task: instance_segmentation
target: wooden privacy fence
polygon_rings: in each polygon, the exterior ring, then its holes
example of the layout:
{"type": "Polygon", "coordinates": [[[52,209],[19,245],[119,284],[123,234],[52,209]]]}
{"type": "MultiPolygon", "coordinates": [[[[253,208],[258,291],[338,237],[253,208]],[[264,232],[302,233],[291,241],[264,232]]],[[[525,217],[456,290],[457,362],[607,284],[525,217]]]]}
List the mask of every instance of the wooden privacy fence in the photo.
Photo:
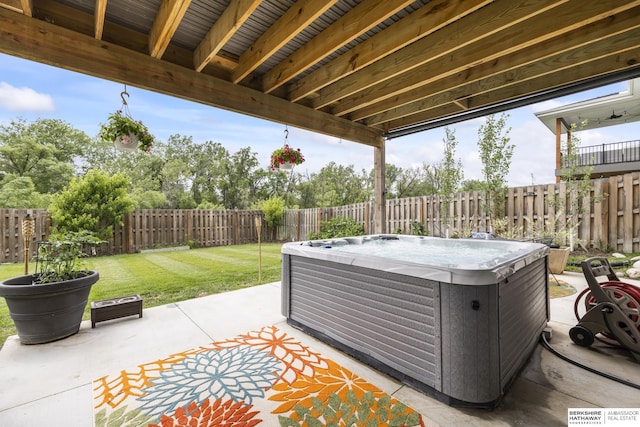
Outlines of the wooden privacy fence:
{"type": "Polygon", "coordinates": [[[157,246],[164,246],[180,244],[203,247],[241,244],[257,242],[257,229],[254,219],[258,218],[262,221],[263,213],[257,210],[186,210],[160,209],[148,210],[135,210],[125,218],[124,225],[115,227],[112,245],[112,253],[134,253],[142,249],[157,246]]]}
{"type": "MultiPolygon", "coordinates": [[[[626,252],[640,252],[640,173],[634,173],[593,180],[590,194],[580,202],[584,212],[579,216],[578,239],[584,246],[626,252]]],[[[411,234],[416,224],[421,224],[427,235],[438,236],[454,235],[467,236],[473,231],[485,232],[490,231],[490,218],[483,212],[483,192],[476,191],[455,194],[449,206],[448,225],[444,226],[441,211],[442,199],[438,196],[426,196],[387,200],[386,217],[387,232],[411,234]]],[[[511,238],[524,239],[565,228],[568,197],[565,183],[509,188],[505,197],[506,235],[511,238]]],[[[373,205],[369,202],[349,206],[285,211],[284,225],[278,227],[278,239],[283,240],[307,240],[310,233],[319,231],[321,223],[335,217],[351,218],[364,226],[365,234],[373,233],[373,205]]]]}
{"type": "Polygon", "coordinates": [[[35,230],[32,240],[28,246],[31,254],[37,249],[33,242],[46,239],[50,231],[50,220],[47,211],[42,209],[0,209],[0,230],[2,234],[0,241],[0,263],[24,262],[25,243],[22,231],[22,225],[24,217],[28,214],[35,219],[35,230]]]}
{"type": "MultiPolygon", "coordinates": [[[[112,240],[99,250],[99,254],[115,254],[134,253],[146,248],[187,244],[194,246],[205,247],[251,243],[257,242],[256,218],[260,218],[262,225],[261,236],[264,241],[269,241],[264,237],[271,235],[262,221],[263,213],[257,210],[176,210],[166,209],[148,210],[135,210],[125,217],[123,226],[115,226],[112,240]]],[[[7,263],[24,262],[24,241],[21,227],[23,218],[28,213],[36,218],[36,231],[30,245],[31,254],[36,250],[35,241],[46,239],[52,227],[50,218],[45,210],[33,209],[1,209],[0,228],[2,235],[0,243],[0,262],[7,263]]]]}
{"type": "MultiPolygon", "coordinates": [[[[125,218],[124,225],[115,227],[112,242],[102,252],[110,254],[133,253],[146,248],[184,244],[206,247],[257,242],[256,218],[262,218],[262,212],[255,210],[137,210],[125,218]]],[[[631,253],[640,251],[640,173],[634,173],[593,180],[591,194],[581,201],[584,211],[579,219],[578,238],[585,246],[631,253]]],[[[468,236],[471,231],[490,231],[490,220],[483,211],[483,192],[478,192],[456,193],[449,207],[449,221],[445,227],[441,213],[442,200],[437,195],[388,200],[386,207],[386,232],[413,233],[416,224],[421,224],[427,234],[434,236],[468,236]]],[[[567,193],[565,183],[509,188],[505,197],[506,235],[511,238],[529,239],[535,230],[539,234],[565,228],[566,220],[567,193]]],[[[371,201],[347,206],[286,211],[283,225],[276,230],[275,237],[279,241],[306,240],[311,232],[319,231],[321,223],[335,217],[350,218],[363,225],[366,234],[377,233],[373,226],[373,207],[371,201]]],[[[24,246],[21,229],[22,220],[27,212],[36,218],[36,228],[33,241],[45,239],[49,233],[51,225],[46,211],[30,209],[0,209],[0,263],[23,262],[24,246]]],[[[263,222],[261,238],[268,242],[274,234],[263,222]]],[[[30,250],[36,250],[33,243],[30,250]]]]}

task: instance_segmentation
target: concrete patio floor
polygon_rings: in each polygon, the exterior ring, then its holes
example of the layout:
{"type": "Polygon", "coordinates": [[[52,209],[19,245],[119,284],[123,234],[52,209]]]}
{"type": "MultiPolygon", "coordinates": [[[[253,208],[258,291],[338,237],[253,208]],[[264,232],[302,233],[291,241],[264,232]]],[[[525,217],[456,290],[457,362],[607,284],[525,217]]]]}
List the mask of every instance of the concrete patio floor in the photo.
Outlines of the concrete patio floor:
{"type": "MultiPolygon", "coordinates": [[[[50,426],[80,427],[93,426],[92,395],[92,379],[192,348],[272,324],[324,356],[332,359],[421,413],[427,425],[458,426],[567,426],[567,408],[640,408],[640,390],[602,377],[566,362],[539,345],[496,409],[491,410],[458,408],[450,407],[388,377],[288,325],[280,313],[280,283],[272,283],[241,290],[145,309],[143,318],[133,317],[100,323],[93,330],[89,321],[84,321],[78,334],[58,342],[32,346],[21,345],[16,336],[9,338],[0,352],[0,427],[50,426]]],[[[562,354],[583,364],[640,385],[640,366],[627,351],[608,348],[597,342],[591,348],[582,348],[572,343],[568,336],[569,329],[577,323],[573,313],[575,295],[551,300],[551,320],[549,324],[553,331],[551,345],[562,354]]],[[[587,286],[581,273],[566,273],[557,277],[571,284],[579,291],[587,286]]]]}

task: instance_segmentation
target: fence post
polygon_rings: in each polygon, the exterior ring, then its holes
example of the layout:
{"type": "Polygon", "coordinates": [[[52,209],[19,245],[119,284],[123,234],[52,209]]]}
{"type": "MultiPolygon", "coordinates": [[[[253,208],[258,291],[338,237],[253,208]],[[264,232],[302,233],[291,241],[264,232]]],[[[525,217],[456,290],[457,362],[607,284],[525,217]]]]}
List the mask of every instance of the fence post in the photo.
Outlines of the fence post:
{"type": "Polygon", "coordinates": [[[239,238],[239,229],[238,231],[239,225],[239,214],[237,208],[235,211],[234,209],[233,222],[233,230],[234,234],[233,235],[233,239],[234,245],[238,244],[239,238]]]}
{"type": "Polygon", "coordinates": [[[128,213],[130,214],[125,215],[124,219],[123,232],[123,238],[125,246],[125,253],[132,253],[132,248],[133,244],[131,236],[132,236],[131,223],[131,217],[132,213],[128,213]]]}
{"type": "Polygon", "coordinates": [[[370,213],[370,204],[367,202],[365,205],[365,213],[364,218],[365,216],[364,227],[364,231],[365,235],[371,234],[370,233],[370,219],[369,221],[370,213]]]}
{"type": "Polygon", "coordinates": [[[623,208],[622,216],[623,220],[623,245],[622,249],[625,253],[629,253],[633,252],[633,239],[629,236],[637,236],[637,233],[634,233],[633,202],[634,198],[633,183],[633,174],[626,174],[622,177],[623,183],[623,194],[624,200],[622,204],[623,208]]]}
{"type": "Polygon", "coordinates": [[[609,180],[601,179],[597,181],[598,185],[594,189],[594,197],[600,197],[600,203],[597,203],[594,209],[594,216],[593,220],[594,226],[595,242],[598,247],[604,246],[600,248],[606,250],[608,246],[609,239],[608,235],[609,213],[608,195],[609,191],[609,180]]]}

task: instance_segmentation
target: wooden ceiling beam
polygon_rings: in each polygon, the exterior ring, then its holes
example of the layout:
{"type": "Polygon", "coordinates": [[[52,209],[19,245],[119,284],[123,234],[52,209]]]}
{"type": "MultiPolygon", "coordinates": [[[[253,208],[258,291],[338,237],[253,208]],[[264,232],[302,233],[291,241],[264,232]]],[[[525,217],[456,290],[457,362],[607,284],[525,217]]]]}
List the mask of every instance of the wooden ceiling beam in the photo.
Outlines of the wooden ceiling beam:
{"type": "MultiPolygon", "coordinates": [[[[477,96],[471,96],[467,98],[469,109],[485,108],[495,104],[517,99],[526,96],[530,96],[550,89],[562,87],[566,85],[576,83],[593,77],[605,75],[634,68],[640,69],[640,50],[636,47],[624,52],[615,54],[592,61],[588,61],[576,66],[569,66],[558,71],[540,76],[527,80],[511,82],[506,81],[505,85],[500,85],[494,90],[483,93],[477,96]]],[[[384,123],[391,130],[398,129],[443,118],[450,114],[447,109],[451,103],[419,112],[411,116],[406,116],[402,118],[384,123]]],[[[484,85],[483,81],[477,84],[484,85]]]]}
{"type": "Polygon", "coordinates": [[[0,7],[3,8],[13,11],[13,12],[24,13],[24,9],[23,7],[22,0],[1,0],[0,3],[0,7]]]}
{"type": "Polygon", "coordinates": [[[196,71],[200,72],[221,50],[225,44],[238,30],[246,21],[260,4],[262,0],[232,0],[231,2],[197,47],[194,53],[194,67],[196,71]]]}
{"type": "Polygon", "coordinates": [[[505,55],[524,49],[535,49],[535,45],[605,18],[613,13],[618,13],[640,4],[640,0],[628,1],[617,8],[611,3],[620,4],[615,0],[572,0],[563,7],[552,9],[532,17],[526,20],[526,31],[521,27],[508,27],[489,38],[482,38],[457,50],[446,57],[437,56],[419,66],[397,76],[393,80],[374,85],[341,101],[330,111],[336,115],[343,115],[410,91],[415,91],[432,82],[455,74],[475,65],[498,60],[505,55]]]}
{"type": "MultiPolygon", "coordinates": [[[[507,71],[468,83],[462,87],[431,96],[420,101],[419,109],[414,110],[413,113],[406,111],[403,115],[396,118],[390,116],[388,120],[381,122],[377,119],[375,123],[400,123],[414,120],[423,111],[429,114],[448,104],[452,96],[464,97],[467,101],[469,108],[478,107],[470,102],[472,96],[478,97],[486,93],[491,93],[495,95],[500,88],[507,88],[540,78],[552,78],[545,76],[562,75],[568,76],[571,68],[592,62],[600,65],[594,65],[594,69],[600,75],[620,70],[618,66],[610,61],[600,62],[600,58],[609,58],[618,54],[625,55],[629,52],[635,50],[640,43],[637,38],[640,34],[640,30],[637,28],[626,33],[599,41],[592,45],[565,52],[561,54],[536,61],[519,68],[507,71]],[[602,69],[602,65],[615,66],[609,71],[602,69]]],[[[575,81],[563,81],[564,85],[575,81]]],[[[581,73],[577,78],[579,80],[583,78],[581,73]]],[[[626,64],[627,67],[634,64],[626,64]]],[[[513,95],[509,94],[510,100],[513,95]]]]}
{"type": "Polygon", "coordinates": [[[155,58],[161,58],[164,53],[184,16],[192,0],[163,0],[163,1],[154,20],[149,36],[149,54],[155,58]]]}
{"type": "Polygon", "coordinates": [[[94,15],[94,36],[97,40],[101,40],[103,35],[105,21],[107,2],[109,0],[96,0],[94,15]]]}
{"type": "Polygon", "coordinates": [[[0,52],[101,78],[124,83],[172,96],[253,116],[376,147],[381,145],[381,130],[355,123],[248,88],[241,86],[165,61],[160,61],[149,56],[103,41],[96,40],[92,35],[83,35],[47,22],[28,17],[0,8],[0,52]]]}
{"type": "Polygon", "coordinates": [[[33,10],[32,4],[33,0],[21,0],[21,4],[22,10],[24,15],[27,16],[31,17],[32,15],[32,8],[33,10]]]}
{"type": "Polygon", "coordinates": [[[294,83],[288,86],[288,98],[292,101],[298,101],[324,87],[359,70],[391,53],[404,47],[440,29],[463,16],[467,15],[491,2],[486,0],[468,0],[464,2],[452,2],[448,0],[433,0],[426,5],[395,23],[384,30],[359,44],[346,53],[333,60],[294,83]]]}
{"type": "MultiPolygon", "coordinates": [[[[463,17],[451,24],[391,54],[364,68],[321,89],[317,98],[313,99],[312,104],[314,108],[321,108],[376,85],[380,86],[388,80],[395,80],[398,76],[424,64],[435,60],[440,61],[447,55],[453,56],[454,53],[476,41],[489,38],[499,31],[513,26],[517,23],[563,4],[570,0],[542,0],[534,2],[524,0],[514,1],[504,0],[491,3],[471,14],[463,17]]],[[[433,66],[439,70],[445,70],[445,65],[437,64],[433,66]]]]}
{"type": "MultiPolygon", "coordinates": [[[[93,36],[95,31],[93,16],[81,11],[51,0],[38,0],[33,12],[37,19],[45,20],[63,28],[69,29],[79,33],[93,36]]],[[[148,54],[148,36],[144,34],[105,20],[102,39],[137,52],[148,54]]],[[[203,72],[222,78],[229,79],[231,70],[237,66],[238,58],[225,52],[220,52],[203,72]]],[[[190,68],[193,66],[193,53],[186,49],[170,44],[163,56],[163,60],[190,68]]]]}
{"type": "MultiPolygon", "coordinates": [[[[437,80],[422,87],[417,91],[411,91],[358,110],[349,115],[350,120],[364,120],[365,124],[372,125],[389,121],[413,114],[420,110],[431,108],[435,98],[440,100],[463,97],[479,91],[494,89],[481,87],[472,83],[496,75],[502,75],[507,72],[529,64],[537,65],[536,70],[541,74],[547,71],[540,68],[550,62],[542,59],[554,56],[561,62],[564,52],[579,52],[582,47],[633,29],[640,27],[640,20],[636,19],[640,14],[640,6],[559,36],[536,45],[532,48],[518,51],[494,61],[481,64],[464,70],[443,79],[437,80]]],[[[597,55],[609,54],[618,48],[613,45],[600,44],[601,48],[606,50],[597,55]]],[[[595,54],[593,47],[588,50],[595,54]]]]}
{"type": "Polygon", "coordinates": [[[262,88],[265,93],[269,93],[275,89],[283,85],[292,78],[307,69],[346,44],[355,39],[415,1],[413,0],[392,1],[386,0],[365,0],[352,9],[288,57],[275,66],[264,75],[262,81],[262,88]]]}
{"type": "Polygon", "coordinates": [[[247,76],[299,33],[336,3],[339,0],[299,0],[290,8],[240,56],[238,67],[232,72],[232,83],[238,83],[247,76]]]}

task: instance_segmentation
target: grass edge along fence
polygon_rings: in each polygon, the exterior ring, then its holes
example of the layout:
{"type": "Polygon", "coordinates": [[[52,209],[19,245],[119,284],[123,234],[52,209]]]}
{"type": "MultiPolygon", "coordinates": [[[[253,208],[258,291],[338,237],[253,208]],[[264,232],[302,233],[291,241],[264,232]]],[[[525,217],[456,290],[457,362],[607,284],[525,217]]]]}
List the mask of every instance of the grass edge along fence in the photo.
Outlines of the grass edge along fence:
{"type": "MultiPolygon", "coordinates": [[[[255,218],[263,218],[260,210],[158,210],[137,210],[126,217],[122,227],[115,227],[113,241],[108,249],[109,254],[134,253],[147,248],[186,244],[199,247],[208,247],[258,242],[255,218]]],[[[591,194],[581,202],[584,209],[579,219],[578,238],[585,246],[628,253],[640,252],[640,171],[626,174],[592,180],[591,194]]],[[[482,206],[483,192],[457,192],[449,206],[451,221],[448,228],[443,228],[441,222],[440,197],[426,196],[386,200],[386,231],[412,234],[417,223],[428,236],[464,235],[472,231],[489,231],[490,219],[484,214],[482,206]]],[[[509,188],[505,197],[505,226],[510,237],[523,239],[533,227],[547,232],[552,225],[557,231],[567,223],[562,213],[562,205],[566,206],[568,198],[565,183],[525,186],[509,188]]],[[[345,206],[285,211],[284,223],[277,228],[276,241],[306,240],[311,232],[318,232],[321,222],[337,217],[350,218],[363,225],[366,234],[374,233],[372,201],[345,206]]],[[[45,210],[31,209],[0,209],[0,263],[22,262],[24,253],[21,223],[27,212],[36,218],[34,242],[46,238],[50,230],[50,221],[45,210]]],[[[262,241],[268,242],[273,234],[264,223],[261,232],[262,241]]],[[[31,244],[31,251],[35,250],[35,244],[31,244]]]]}

